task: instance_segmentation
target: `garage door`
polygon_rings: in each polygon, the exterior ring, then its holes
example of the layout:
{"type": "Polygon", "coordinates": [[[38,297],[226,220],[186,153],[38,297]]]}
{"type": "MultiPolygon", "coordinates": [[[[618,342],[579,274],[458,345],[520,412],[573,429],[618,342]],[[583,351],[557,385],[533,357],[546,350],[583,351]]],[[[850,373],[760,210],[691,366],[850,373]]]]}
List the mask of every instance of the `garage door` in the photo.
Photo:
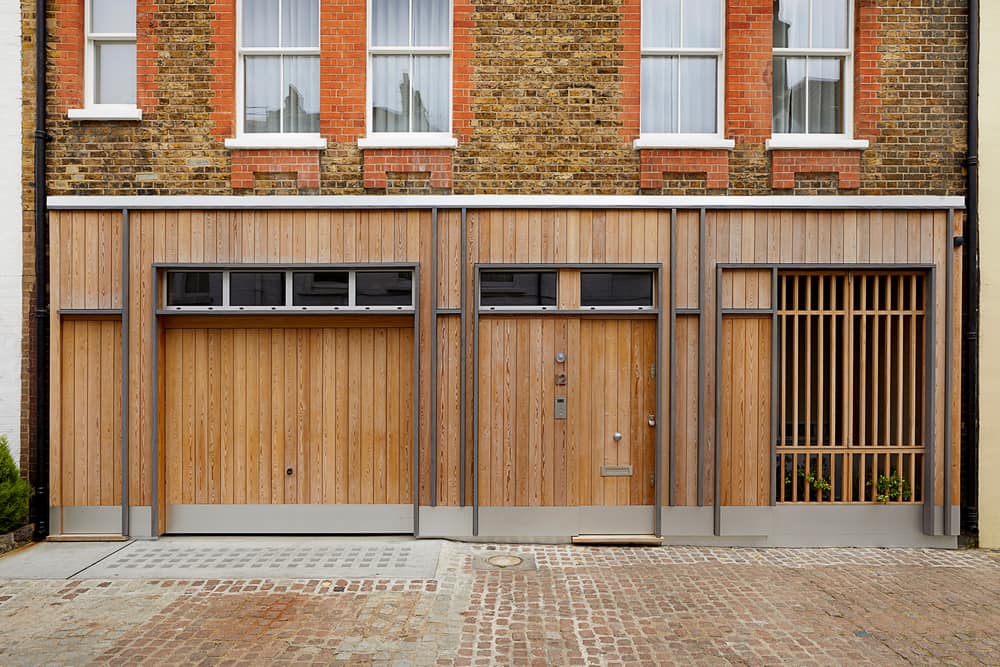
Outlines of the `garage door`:
{"type": "Polygon", "coordinates": [[[175,533],[303,533],[412,532],[413,386],[413,335],[411,318],[353,319],[352,323],[316,326],[306,316],[282,318],[282,326],[252,327],[236,318],[212,318],[211,327],[177,316],[165,330],[164,435],[166,463],[167,531],[175,533]]]}

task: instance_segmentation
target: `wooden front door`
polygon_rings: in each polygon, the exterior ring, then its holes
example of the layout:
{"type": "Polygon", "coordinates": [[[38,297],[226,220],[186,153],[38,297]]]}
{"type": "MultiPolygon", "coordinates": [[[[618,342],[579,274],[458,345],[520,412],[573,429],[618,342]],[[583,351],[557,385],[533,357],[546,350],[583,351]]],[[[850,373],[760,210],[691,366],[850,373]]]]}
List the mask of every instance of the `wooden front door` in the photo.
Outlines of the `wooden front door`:
{"type": "Polygon", "coordinates": [[[479,325],[479,485],[481,506],[507,507],[652,506],[654,502],[656,391],[656,321],[652,319],[607,319],[554,316],[541,317],[513,316],[484,316],[479,325]]]}

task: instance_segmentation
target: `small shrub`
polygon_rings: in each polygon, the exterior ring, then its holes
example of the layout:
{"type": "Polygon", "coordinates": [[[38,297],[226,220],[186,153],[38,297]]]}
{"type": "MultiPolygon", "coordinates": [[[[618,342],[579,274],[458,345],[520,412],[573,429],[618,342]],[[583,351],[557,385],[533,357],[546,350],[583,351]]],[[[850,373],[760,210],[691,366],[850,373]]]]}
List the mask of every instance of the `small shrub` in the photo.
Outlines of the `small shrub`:
{"type": "Polygon", "coordinates": [[[21,477],[11,454],[6,436],[0,436],[0,534],[9,532],[23,525],[27,519],[28,509],[28,501],[31,491],[29,483],[21,477]]]}

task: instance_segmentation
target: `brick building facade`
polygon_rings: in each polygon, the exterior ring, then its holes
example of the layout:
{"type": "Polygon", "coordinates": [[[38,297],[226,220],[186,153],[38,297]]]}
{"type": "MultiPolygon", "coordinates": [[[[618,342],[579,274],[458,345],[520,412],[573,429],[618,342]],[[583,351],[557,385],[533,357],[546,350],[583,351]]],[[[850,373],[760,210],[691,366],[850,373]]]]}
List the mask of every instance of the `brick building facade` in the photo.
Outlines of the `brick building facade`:
{"type": "MultiPolygon", "coordinates": [[[[514,211],[555,207],[551,237],[540,236],[538,252],[495,253],[480,263],[510,266],[557,264],[579,273],[578,262],[650,269],[668,292],[683,243],[700,258],[701,281],[714,286],[714,272],[783,270],[810,264],[854,270],[946,270],[943,245],[961,216],[966,132],[967,3],[963,0],[850,0],[844,142],[779,142],[773,128],[774,0],[726,0],[719,52],[721,125],[709,143],[642,138],[643,1],[591,0],[552,3],[451,1],[449,142],[425,145],[371,141],[369,0],[318,3],[318,132],[302,145],[262,142],[241,131],[240,0],[194,3],[169,0],[137,0],[135,35],[135,109],[142,118],[88,114],[88,0],[49,0],[48,186],[57,228],[75,246],[73,215],[133,208],[137,214],[109,223],[109,249],[131,223],[134,244],[149,223],[155,240],[188,231],[194,244],[218,232],[219,244],[210,250],[165,260],[154,246],[131,265],[137,273],[147,266],[210,264],[231,268],[256,264],[323,264],[307,252],[246,253],[253,226],[222,218],[236,210],[282,209],[281,205],[253,197],[300,195],[294,210],[321,217],[314,237],[302,231],[305,249],[326,238],[324,210],[378,210],[377,200],[345,200],[344,196],[408,195],[406,206],[386,198],[386,211],[433,211],[435,239],[447,211],[463,210],[440,253],[458,252],[446,244],[481,234],[470,225],[476,211],[510,208],[512,248],[548,218],[514,211]],[[625,210],[674,211],[655,225],[669,249],[623,256],[626,222],[600,257],[568,261],[558,216],[591,209],[604,211],[591,230],[603,236],[625,210]],[[180,221],[163,229],[146,211],[169,210],[164,197],[225,197],[206,204],[211,222],[180,221]],[[802,215],[788,241],[806,245],[783,256],[781,230],[728,222],[735,208],[752,218],[791,208],[802,215]],[[712,256],[694,239],[700,228],[706,243],[725,243],[714,235],[732,231],[731,253],[712,256]],[[501,199],[506,195],[563,196],[557,204],[501,199]],[[702,211],[700,224],[682,215],[688,209],[702,211]],[[743,256],[737,250],[736,228],[742,229],[743,256]],[[615,201],[602,196],[627,197],[622,213],[615,201]],[[222,228],[231,222],[234,232],[223,241],[222,228]],[[851,226],[864,215],[863,233],[851,226]],[[890,211],[869,222],[871,211],[890,211]],[[244,253],[236,253],[237,228],[244,253]],[[768,196],[799,196],[782,202],[768,196]]],[[[441,461],[434,425],[421,420],[417,487],[427,503],[465,509],[472,503],[474,436],[455,433],[455,470],[433,470],[431,461],[441,461]],[[456,489],[442,492],[437,485],[446,478],[456,489]]],[[[677,470],[684,470],[678,436],[662,433],[666,465],[654,480],[666,506],[716,507],[714,536],[721,536],[719,473],[707,470],[715,436],[707,431],[696,437],[697,494],[681,503],[677,470]]],[[[420,296],[424,304],[446,292],[446,278],[422,235],[417,248],[391,255],[329,255],[327,265],[382,264],[437,273],[438,290],[420,296]]],[[[156,477],[149,478],[145,417],[136,417],[127,448],[143,462],[130,482],[162,533],[166,514],[157,525],[156,477]]],[[[658,325],[668,339],[666,319],[690,316],[702,319],[704,344],[713,343],[708,305],[720,303],[707,293],[685,305],[663,292],[658,325]]],[[[126,294],[112,307],[115,282],[110,290],[62,307],[68,316],[117,318],[130,301],[126,294]]],[[[25,327],[33,294],[31,186],[25,179],[25,327]]],[[[298,243],[298,213],[256,231],[298,243]]],[[[34,78],[31,58],[25,58],[25,146],[30,146],[34,78]]],[[[455,299],[432,317],[473,316],[464,296],[459,305],[457,267],[466,261],[454,256],[455,299]]],[[[24,376],[23,441],[30,442],[31,368],[24,376]]],[[[935,467],[958,461],[926,456],[939,495],[952,477],[935,467]]],[[[32,3],[25,2],[22,25],[26,50],[35,43],[32,3]]],[[[928,536],[950,535],[949,520],[923,515],[928,536]]],[[[429,366],[427,350],[416,363],[422,381],[445,372],[429,366]]],[[[445,349],[437,328],[417,333],[422,343],[445,349]]],[[[112,262],[87,246],[74,261],[112,262]]],[[[941,333],[939,379],[949,374],[941,333]]],[[[101,291],[103,273],[77,289],[101,291]]],[[[471,405],[462,407],[466,431],[474,429],[471,405]]],[[[916,420],[917,409],[900,409],[892,418],[916,420]]],[[[465,267],[471,293],[477,265],[470,259],[465,267]]],[[[715,414],[708,398],[693,399],[700,411],[715,414]]],[[[191,199],[169,209],[203,210],[191,199]]],[[[416,397],[419,414],[431,408],[430,398],[416,397]]],[[[403,249],[404,225],[397,217],[395,237],[403,249]]],[[[928,480],[929,514],[947,503],[933,500],[928,480]]],[[[53,336],[63,336],[61,320],[54,314],[53,336]]],[[[663,403],[663,413],[677,415],[680,407],[663,403]]],[[[60,295],[75,285],[74,278],[64,278],[60,295]]],[[[31,150],[24,155],[25,174],[31,173],[31,150]]],[[[678,350],[663,348],[661,355],[675,360],[678,350]]],[[[674,399],[673,379],[661,390],[674,399]]],[[[53,430],[53,441],[74,437],[53,430]]],[[[158,273],[148,290],[159,293],[158,273]]],[[[31,469],[28,445],[22,460],[31,469]]],[[[634,250],[645,243],[631,235],[634,250]]]]}

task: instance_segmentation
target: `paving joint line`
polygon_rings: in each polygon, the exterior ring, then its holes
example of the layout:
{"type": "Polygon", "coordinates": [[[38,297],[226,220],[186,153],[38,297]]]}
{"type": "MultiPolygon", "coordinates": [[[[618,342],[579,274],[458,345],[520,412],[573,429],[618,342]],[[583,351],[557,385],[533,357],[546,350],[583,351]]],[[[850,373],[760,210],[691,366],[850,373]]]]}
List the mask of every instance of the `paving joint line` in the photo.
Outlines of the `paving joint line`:
{"type": "Polygon", "coordinates": [[[114,555],[118,554],[123,550],[136,543],[136,540],[130,540],[119,548],[109,553],[74,573],[66,577],[66,580],[70,580],[88,570],[114,555]]]}

